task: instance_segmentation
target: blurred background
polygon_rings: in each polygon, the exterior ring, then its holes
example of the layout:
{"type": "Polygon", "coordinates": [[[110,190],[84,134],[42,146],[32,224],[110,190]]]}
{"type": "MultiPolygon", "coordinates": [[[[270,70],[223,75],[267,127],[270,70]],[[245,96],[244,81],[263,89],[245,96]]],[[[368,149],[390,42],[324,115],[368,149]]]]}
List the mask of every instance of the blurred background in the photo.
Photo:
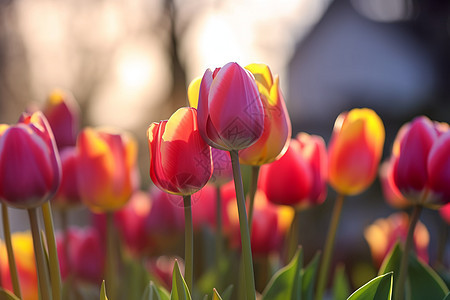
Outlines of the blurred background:
{"type": "MultiPolygon", "coordinates": [[[[214,0],[114,0],[77,0],[0,0],[0,122],[13,124],[29,105],[42,106],[51,90],[57,87],[72,91],[81,108],[83,126],[105,125],[119,127],[133,132],[140,144],[140,164],[142,188],[150,186],[148,154],[145,132],[150,123],[169,117],[176,108],[186,105],[186,87],[192,79],[203,74],[206,68],[216,68],[232,60],[244,65],[254,62],[264,62],[279,76],[293,126],[293,134],[302,131],[322,135],[327,142],[330,137],[334,121],[339,112],[355,107],[371,107],[382,117],[387,130],[385,157],[389,154],[395,134],[401,125],[415,116],[424,114],[434,120],[450,122],[450,2],[445,0],[281,0],[277,1],[247,0],[218,1],[214,0]]],[[[343,220],[338,234],[337,259],[357,264],[361,259],[370,262],[368,247],[363,238],[363,227],[394,210],[384,204],[378,181],[372,188],[360,196],[349,198],[345,204],[343,220]]],[[[303,213],[301,241],[305,248],[306,262],[323,244],[335,195],[331,190],[324,205],[303,213]]],[[[425,211],[422,219],[432,233],[430,256],[432,262],[438,239],[439,224],[437,211],[425,211]]],[[[28,224],[18,219],[12,228],[25,229],[28,224]]],[[[447,244],[446,259],[450,260],[447,244]]]]}

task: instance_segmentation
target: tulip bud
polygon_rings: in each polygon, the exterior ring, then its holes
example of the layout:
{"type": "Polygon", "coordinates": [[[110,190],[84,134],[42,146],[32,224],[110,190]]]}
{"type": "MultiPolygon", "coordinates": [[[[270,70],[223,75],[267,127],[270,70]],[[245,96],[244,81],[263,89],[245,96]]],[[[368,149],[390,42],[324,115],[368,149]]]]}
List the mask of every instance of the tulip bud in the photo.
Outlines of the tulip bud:
{"type": "Polygon", "coordinates": [[[437,202],[446,204],[450,202],[450,135],[450,131],[445,132],[436,140],[431,149],[427,161],[427,169],[429,176],[430,189],[431,193],[431,198],[437,202]]]}
{"type": "Polygon", "coordinates": [[[305,208],[315,204],[319,204],[324,201],[326,194],[326,150],[324,141],[321,137],[300,133],[297,138],[291,140],[287,152],[278,160],[266,165],[261,168],[259,184],[266,194],[270,202],[277,204],[293,206],[297,208],[305,208]]]}
{"type": "Polygon", "coordinates": [[[81,197],[79,191],[78,185],[77,168],[78,162],[77,151],[76,147],[66,147],[60,151],[60,156],[62,169],[61,178],[61,183],[59,187],[55,196],[53,197],[52,202],[55,206],[60,208],[69,207],[80,204],[81,202],[81,197]]]}
{"type": "Polygon", "coordinates": [[[18,123],[12,126],[4,125],[0,126],[0,198],[8,205],[17,208],[28,208],[37,207],[41,205],[51,197],[56,191],[60,183],[60,177],[61,169],[58,151],[56,147],[51,129],[41,112],[36,112],[31,115],[22,115],[18,123]]]}
{"type": "Polygon", "coordinates": [[[382,191],[385,199],[388,204],[395,208],[402,209],[407,207],[411,204],[401,193],[396,185],[394,181],[393,174],[393,166],[394,160],[390,159],[381,164],[379,175],[381,183],[382,191]]]}
{"type": "MultiPolygon", "coordinates": [[[[396,213],[385,219],[379,219],[377,220],[365,230],[364,234],[365,238],[368,243],[376,266],[379,267],[388,253],[390,252],[392,248],[398,241],[405,242],[407,236],[409,225],[409,216],[405,213],[396,213]]],[[[428,251],[429,239],[430,239],[428,231],[424,224],[419,221],[416,226],[414,233],[414,242],[416,254],[423,260],[427,262],[428,260],[428,251]]]]}
{"type": "Polygon", "coordinates": [[[355,195],[360,193],[366,189],[373,181],[377,173],[379,162],[381,158],[384,143],[385,133],[384,126],[378,115],[371,109],[364,108],[362,109],[354,109],[338,116],[334,128],[329,147],[328,155],[328,159],[329,180],[332,187],[339,193],[345,195],[355,195]]]}
{"type": "Polygon", "coordinates": [[[253,76],[250,72],[242,68],[236,63],[228,63],[223,67],[214,71],[207,69],[203,76],[200,87],[200,92],[198,104],[198,124],[200,133],[204,140],[212,147],[227,151],[244,149],[255,143],[259,139],[263,132],[264,124],[264,111],[257,87],[253,76]]]}
{"type": "Polygon", "coordinates": [[[70,92],[57,89],[54,89],[49,96],[43,112],[47,119],[53,131],[58,149],[61,149],[67,146],[75,146],[79,128],[79,116],[80,114],[78,105],[70,92]]]}
{"type": "Polygon", "coordinates": [[[212,172],[211,150],[200,135],[197,123],[197,111],[193,108],[180,108],[170,117],[168,121],[163,121],[150,125],[147,134],[150,153],[150,177],[156,186],[166,192],[178,195],[190,195],[201,189],[210,179],[212,172]]]}
{"type": "Polygon", "coordinates": [[[256,143],[247,148],[239,152],[240,163],[250,165],[260,165],[272,162],[280,157],[286,152],[291,134],[291,124],[284,100],[279,87],[279,78],[277,74],[273,80],[272,74],[268,66],[263,64],[251,64],[246,67],[255,77],[260,96],[264,110],[264,128],[263,133],[256,143]]]}
{"type": "MultiPolygon", "coordinates": [[[[22,299],[25,300],[38,300],[38,281],[35,262],[35,257],[31,232],[16,232],[11,235],[11,240],[15,258],[18,275],[21,287],[22,299]]],[[[0,242],[0,279],[1,277],[0,287],[1,287],[12,292],[13,290],[10,274],[6,247],[2,240],[0,242]]]]}
{"type": "Polygon", "coordinates": [[[92,210],[96,212],[103,212],[116,210],[123,206],[129,199],[137,187],[138,179],[138,175],[136,166],[137,152],[137,145],[134,139],[125,133],[113,132],[100,129],[86,128],[80,134],[77,141],[78,157],[78,162],[77,175],[79,187],[79,192],[83,202],[92,210]]]}

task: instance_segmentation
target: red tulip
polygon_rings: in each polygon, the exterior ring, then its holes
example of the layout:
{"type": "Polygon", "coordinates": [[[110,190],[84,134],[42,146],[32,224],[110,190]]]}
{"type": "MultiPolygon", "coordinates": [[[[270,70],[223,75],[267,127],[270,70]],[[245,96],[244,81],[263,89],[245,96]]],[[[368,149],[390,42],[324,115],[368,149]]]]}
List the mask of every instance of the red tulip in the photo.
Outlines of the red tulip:
{"type": "MultiPolygon", "coordinates": [[[[409,224],[409,216],[405,213],[396,213],[385,219],[379,219],[377,220],[365,230],[364,234],[365,238],[369,245],[376,266],[379,267],[388,253],[389,253],[394,245],[399,241],[403,243],[405,242],[407,236],[409,224]]],[[[416,226],[414,234],[414,243],[416,253],[423,261],[428,262],[428,256],[429,234],[427,228],[419,221],[416,226]]]]}
{"type": "Polygon", "coordinates": [[[411,204],[401,193],[396,185],[394,181],[393,174],[393,166],[394,160],[390,159],[382,163],[380,167],[379,175],[383,192],[384,198],[388,204],[395,208],[402,209],[407,207],[411,205],[411,204]]]}
{"type": "Polygon", "coordinates": [[[61,183],[59,187],[55,196],[53,197],[52,202],[55,206],[60,207],[70,207],[81,203],[81,197],[79,191],[78,185],[77,168],[78,162],[77,151],[76,147],[66,147],[60,151],[60,156],[62,169],[61,178],[61,183]]]}
{"type": "Polygon", "coordinates": [[[211,151],[200,135],[197,123],[197,111],[193,108],[180,108],[170,117],[168,121],[163,121],[150,125],[147,134],[150,153],[150,176],[155,185],[164,191],[172,194],[181,195],[190,195],[201,189],[210,179],[212,172],[212,168],[211,151]]]}
{"type": "Polygon", "coordinates": [[[80,113],[78,105],[70,92],[57,89],[52,91],[48,98],[46,105],[43,111],[52,129],[58,148],[61,149],[68,146],[75,146],[79,128],[79,115],[80,113]]]}
{"type": "Polygon", "coordinates": [[[261,167],[259,185],[265,192],[270,202],[277,204],[294,206],[298,208],[302,208],[321,203],[324,201],[326,194],[326,151],[325,144],[322,138],[318,136],[314,136],[303,133],[298,135],[297,139],[291,139],[287,152],[279,160],[261,167]]]}
{"type": "Polygon", "coordinates": [[[245,67],[255,76],[264,110],[264,128],[263,133],[256,143],[247,148],[239,152],[240,163],[250,165],[260,165],[272,162],[280,157],[286,152],[291,134],[291,124],[284,100],[279,87],[279,78],[277,74],[274,79],[268,66],[264,64],[251,64],[245,67]]]}
{"type": "Polygon", "coordinates": [[[8,205],[18,208],[28,208],[40,206],[52,196],[56,191],[60,183],[60,177],[61,169],[58,151],[56,147],[51,129],[41,112],[37,112],[30,115],[23,114],[17,124],[12,126],[4,125],[0,125],[0,198],[8,205]]]}
{"type": "Polygon", "coordinates": [[[259,139],[263,132],[264,124],[264,111],[255,80],[252,74],[235,63],[228,63],[223,67],[214,71],[207,69],[203,76],[200,87],[200,94],[198,104],[198,124],[200,133],[203,138],[210,146],[223,150],[240,150],[248,147],[253,144],[259,139]]]}
{"type": "Polygon", "coordinates": [[[376,175],[383,148],[385,135],[384,126],[378,115],[371,109],[364,108],[362,109],[353,109],[350,111],[339,115],[335,123],[332,137],[329,145],[328,158],[329,181],[332,187],[339,193],[345,195],[354,195],[362,192],[372,183],[376,175]]]}
{"type": "Polygon", "coordinates": [[[395,184],[406,198],[413,203],[418,203],[422,204],[431,203],[448,203],[450,200],[450,191],[448,188],[448,166],[450,165],[449,150],[450,141],[449,139],[448,129],[444,124],[433,122],[427,118],[422,116],[415,119],[411,122],[402,127],[402,134],[398,134],[393,149],[392,159],[393,161],[393,176],[395,184]]]}
{"type": "Polygon", "coordinates": [[[130,136],[126,134],[99,129],[86,128],[80,134],[77,141],[78,157],[78,168],[77,168],[79,191],[83,202],[92,210],[98,212],[113,211],[118,209],[126,203],[136,189],[138,181],[138,175],[136,166],[137,152],[137,145],[134,139],[130,136]]]}
{"type": "Polygon", "coordinates": [[[442,218],[449,226],[450,224],[450,203],[447,204],[442,206],[439,211],[442,218]]]}

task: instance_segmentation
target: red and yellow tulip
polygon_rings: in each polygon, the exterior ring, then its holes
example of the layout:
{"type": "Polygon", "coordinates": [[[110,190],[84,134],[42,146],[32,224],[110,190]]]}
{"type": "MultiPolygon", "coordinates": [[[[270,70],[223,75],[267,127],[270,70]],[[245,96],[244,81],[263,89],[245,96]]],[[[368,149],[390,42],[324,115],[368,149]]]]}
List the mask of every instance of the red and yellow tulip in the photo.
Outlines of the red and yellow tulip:
{"type": "Polygon", "coordinates": [[[343,195],[353,195],[358,194],[365,190],[374,180],[378,170],[378,165],[380,161],[384,144],[385,134],[384,126],[379,116],[371,109],[364,108],[360,109],[353,109],[338,116],[334,128],[328,151],[328,159],[329,181],[332,187],[339,193],[343,195]]]}
{"type": "Polygon", "coordinates": [[[133,138],[128,134],[104,129],[85,128],[80,134],[77,141],[78,157],[78,162],[77,175],[79,191],[82,201],[92,210],[98,212],[114,211],[123,206],[129,199],[137,187],[138,179],[138,175],[136,166],[137,152],[137,144],[133,138]]]}

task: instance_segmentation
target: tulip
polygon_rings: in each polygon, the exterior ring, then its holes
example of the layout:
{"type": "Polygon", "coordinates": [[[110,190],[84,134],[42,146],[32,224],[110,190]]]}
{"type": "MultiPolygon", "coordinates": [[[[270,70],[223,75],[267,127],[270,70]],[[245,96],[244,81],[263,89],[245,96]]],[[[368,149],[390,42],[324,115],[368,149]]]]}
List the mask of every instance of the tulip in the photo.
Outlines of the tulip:
{"type": "Polygon", "coordinates": [[[60,176],[61,170],[58,151],[56,147],[51,129],[41,112],[36,112],[31,115],[23,114],[17,124],[9,126],[5,125],[0,125],[0,198],[8,205],[17,208],[35,208],[41,205],[49,199],[56,191],[60,183],[60,176]]]}
{"type": "Polygon", "coordinates": [[[395,208],[402,209],[407,207],[411,204],[401,193],[396,185],[394,181],[393,174],[393,167],[394,159],[389,159],[382,163],[380,167],[379,175],[381,183],[382,191],[385,199],[388,204],[395,208]]]}
{"type": "Polygon", "coordinates": [[[326,194],[326,150],[324,141],[321,137],[302,133],[295,138],[291,140],[287,152],[278,160],[272,163],[262,166],[259,184],[266,194],[270,202],[277,204],[294,206],[298,209],[308,207],[315,204],[319,204],[324,201],[326,194]]]}
{"type": "MultiPolygon", "coordinates": [[[[395,213],[384,219],[378,219],[371,225],[365,229],[364,234],[366,240],[369,245],[375,265],[379,268],[387,255],[390,252],[397,242],[405,242],[407,236],[409,223],[409,216],[405,213],[395,213]]],[[[427,229],[424,224],[419,221],[416,226],[414,233],[414,243],[417,256],[427,263],[428,261],[428,249],[430,237],[427,229]]]]}
{"type": "Polygon", "coordinates": [[[212,172],[212,168],[211,151],[200,135],[197,123],[197,111],[193,108],[180,108],[170,117],[168,121],[162,121],[159,123],[153,123],[148,129],[147,134],[150,153],[150,176],[155,185],[166,192],[177,195],[190,195],[201,189],[210,179],[212,172]]]}
{"type": "Polygon", "coordinates": [[[52,200],[53,204],[61,208],[70,207],[81,203],[81,198],[78,187],[77,166],[78,162],[77,151],[76,147],[64,147],[60,152],[60,156],[62,169],[61,178],[61,183],[58,189],[56,194],[52,200]]]}
{"type": "Polygon", "coordinates": [[[200,133],[204,140],[212,147],[227,151],[244,149],[255,143],[263,133],[264,125],[264,111],[255,80],[252,74],[235,63],[229,63],[221,68],[216,69],[213,73],[210,69],[205,70],[200,86],[200,91],[198,103],[198,124],[200,133]]]}
{"type": "Polygon", "coordinates": [[[79,228],[70,228],[68,232],[68,237],[67,241],[62,235],[57,235],[58,253],[62,277],[65,278],[71,274],[78,280],[91,283],[98,285],[101,281],[103,277],[103,273],[105,262],[105,250],[99,232],[93,228],[87,228],[83,229],[79,228]],[[66,242],[70,245],[68,248],[68,254],[63,251],[66,242]]]}
{"type": "Polygon", "coordinates": [[[80,134],[77,141],[78,157],[77,178],[82,201],[92,210],[96,212],[115,211],[124,205],[129,199],[136,188],[138,181],[136,164],[137,154],[137,145],[135,141],[132,137],[125,133],[114,132],[101,129],[86,128],[80,134]]]}
{"type": "Polygon", "coordinates": [[[56,89],[50,93],[43,112],[47,119],[53,131],[58,148],[61,149],[68,146],[75,146],[78,132],[79,130],[79,117],[80,113],[78,105],[70,92],[56,89]]]}
{"type": "Polygon", "coordinates": [[[413,204],[443,204],[450,202],[450,191],[448,188],[448,174],[446,175],[450,161],[449,150],[450,140],[448,130],[448,125],[431,121],[427,118],[422,116],[417,118],[403,126],[395,141],[392,153],[393,167],[393,177],[395,184],[403,195],[413,204]]]}
{"type": "Polygon", "coordinates": [[[440,215],[445,222],[449,225],[450,225],[450,203],[447,204],[442,206],[439,211],[440,215]]]}
{"type": "Polygon", "coordinates": [[[260,96],[264,110],[264,128],[263,133],[256,143],[247,148],[240,151],[239,154],[240,162],[243,164],[259,166],[274,161],[280,157],[286,152],[291,134],[291,124],[284,100],[279,87],[279,78],[277,74],[274,79],[268,66],[263,64],[251,64],[246,67],[255,77],[260,96]]]}
{"type": "MultiPolygon", "coordinates": [[[[14,232],[11,237],[13,247],[21,286],[23,300],[38,300],[38,281],[35,263],[35,258],[34,254],[32,237],[30,232],[14,232]]],[[[0,243],[0,267],[1,287],[12,292],[12,286],[8,264],[7,253],[5,245],[2,240],[0,243]]]]}
{"type": "Polygon", "coordinates": [[[329,181],[333,188],[339,193],[343,195],[353,195],[358,194],[365,190],[373,181],[376,175],[383,148],[385,133],[383,123],[377,114],[371,109],[364,108],[362,109],[354,109],[338,116],[334,128],[328,152],[329,157],[329,181]]]}

